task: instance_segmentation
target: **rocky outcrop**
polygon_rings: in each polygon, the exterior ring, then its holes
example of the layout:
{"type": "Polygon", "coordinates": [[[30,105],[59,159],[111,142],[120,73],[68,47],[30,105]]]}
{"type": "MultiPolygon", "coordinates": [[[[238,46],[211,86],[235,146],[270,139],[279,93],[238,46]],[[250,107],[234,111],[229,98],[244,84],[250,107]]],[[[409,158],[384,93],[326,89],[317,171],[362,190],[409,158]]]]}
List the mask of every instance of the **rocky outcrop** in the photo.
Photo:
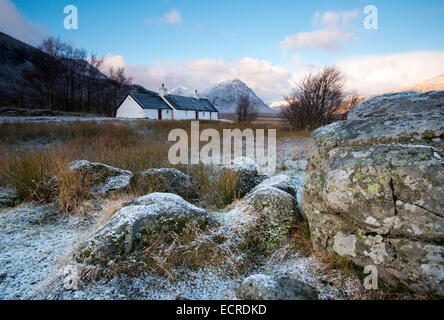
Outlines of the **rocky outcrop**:
{"type": "Polygon", "coordinates": [[[313,242],[315,247],[334,251],[361,266],[376,265],[380,276],[392,283],[400,282],[418,292],[444,295],[444,167],[443,163],[444,113],[444,92],[417,93],[408,92],[384,95],[370,99],[356,106],[349,114],[349,120],[335,123],[317,130],[313,133],[316,143],[316,149],[307,167],[307,174],[302,197],[302,205],[309,222],[313,242]]]}
{"type": "Polygon", "coordinates": [[[260,167],[254,160],[244,157],[233,159],[232,164],[223,166],[222,170],[228,170],[233,172],[237,175],[236,178],[235,189],[236,197],[243,197],[259,184],[264,181],[268,177],[260,174],[260,167]]]}
{"type": "Polygon", "coordinates": [[[257,274],[247,277],[241,284],[237,291],[238,298],[248,300],[315,300],[318,298],[318,294],[315,289],[296,280],[282,277],[275,277],[263,274],[257,274]]]}
{"type": "Polygon", "coordinates": [[[349,113],[347,117],[348,120],[357,120],[378,117],[402,117],[409,116],[414,114],[419,115],[424,113],[433,112],[439,114],[444,115],[444,91],[432,91],[425,93],[410,91],[411,92],[395,93],[391,93],[375,97],[364,102],[354,107],[349,113]]]}
{"type": "Polygon", "coordinates": [[[95,163],[84,160],[78,160],[73,162],[69,165],[69,169],[78,173],[88,179],[91,184],[92,191],[101,194],[106,194],[113,191],[125,190],[129,185],[133,174],[129,171],[116,168],[100,163],[95,163]]]}
{"type": "Polygon", "coordinates": [[[75,255],[76,261],[84,263],[105,265],[112,260],[119,260],[138,250],[145,249],[156,241],[163,243],[170,243],[173,239],[173,233],[179,235],[188,227],[194,226],[203,230],[215,223],[205,210],[199,208],[187,202],[178,195],[163,193],[153,193],[136,199],[128,205],[123,207],[105,224],[80,246],[75,255]]]}
{"type": "Polygon", "coordinates": [[[132,179],[131,184],[139,190],[146,192],[155,192],[174,193],[188,200],[193,200],[198,198],[199,194],[199,183],[192,177],[174,168],[159,168],[157,169],[149,169],[139,174],[135,175],[132,179]]]}

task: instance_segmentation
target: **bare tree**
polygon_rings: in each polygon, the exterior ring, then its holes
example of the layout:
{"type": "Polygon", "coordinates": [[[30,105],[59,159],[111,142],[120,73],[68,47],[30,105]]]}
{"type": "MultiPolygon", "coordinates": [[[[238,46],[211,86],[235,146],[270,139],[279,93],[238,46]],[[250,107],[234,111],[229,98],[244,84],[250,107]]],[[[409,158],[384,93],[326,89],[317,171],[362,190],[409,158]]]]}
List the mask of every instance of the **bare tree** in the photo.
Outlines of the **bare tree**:
{"type": "Polygon", "coordinates": [[[91,112],[93,110],[98,111],[98,106],[100,102],[98,101],[100,96],[100,80],[104,81],[103,80],[103,76],[101,72],[105,58],[99,57],[95,54],[92,54],[89,60],[88,69],[87,74],[88,72],[87,85],[87,96],[86,98],[87,112],[91,112]]]}
{"type": "Polygon", "coordinates": [[[334,120],[334,110],[340,106],[344,98],[343,84],[344,78],[341,72],[334,66],[328,66],[319,71],[310,73],[304,78],[300,82],[297,89],[292,92],[289,96],[285,97],[286,105],[281,108],[281,113],[288,121],[292,127],[310,130],[313,130],[320,126],[328,124],[334,120]]]}
{"type": "Polygon", "coordinates": [[[61,60],[62,56],[62,52],[64,48],[64,44],[59,38],[49,37],[45,39],[38,48],[47,54],[41,57],[40,62],[40,68],[44,71],[39,73],[40,80],[45,88],[47,99],[48,106],[52,112],[54,109],[55,102],[56,96],[56,88],[57,80],[60,75],[63,71],[62,70],[61,60]]]}
{"type": "Polygon", "coordinates": [[[38,49],[31,50],[29,58],[33,67],[21,70],[22,79],[16,83],[14,91],[10,93],[5,90],[1,91],[0,100],[9,104],[34,108],[39,107],[49,107],[51,111],[60,110],[71,112],[91,112],[114,117],[118,104],[129,91],[131,87],[131,79],[126,76],[124,68],[110,69],[107,76],[102,72],[104,59],[93,54],[89,57],[84,49],[79,49],[62,42],[57,38],[50,37],[45,39],[38,49]]]}
{"type": "Polygon", "coordinates": [[[258,114],[258,113],[257,109],[253,106],[250,99],[248,95],[242,95],[236,108],[235,112],[237,117],[237,121],[241,122],[246,121],[253,121],[257,118],[258,114]]]}
{"type": "Polygon", "coordinates": [[[335,115],[337,119],[341,120],[345,120],[347,117],[347,115],[352,108],[356,105],[364,101],[366,97],[359,96],[355,93],[353,93],[346,97],[345,97],[341,104],[332,110],[333,114],[335,115]]]}
{"type": "Polygon", "coordinates": [[[108,76],[110,80],[111,90],[111,103],[112,109],[104,112],[114,117],[117,105],[123,93],[128,93],[131,82],[131,78],[126,77],[125,73],[125,69],[122,67],[115,69],[111,66],[108,71],[108,76]]]}

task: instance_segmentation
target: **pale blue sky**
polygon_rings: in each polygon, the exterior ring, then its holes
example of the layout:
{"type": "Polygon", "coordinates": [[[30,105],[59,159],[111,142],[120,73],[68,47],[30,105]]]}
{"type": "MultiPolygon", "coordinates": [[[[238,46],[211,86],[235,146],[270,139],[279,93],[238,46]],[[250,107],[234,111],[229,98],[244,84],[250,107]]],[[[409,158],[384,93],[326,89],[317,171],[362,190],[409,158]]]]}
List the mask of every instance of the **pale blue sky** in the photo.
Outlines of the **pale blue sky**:
{"type": "MultiPolygon", "coordinates": [[[[432,69],[438,74],[443,73],[444,27],[444,2],[440,0],[414,1],[380,0],[329,1],[263,0],[222,1],[180,0],[137,1],[87,0],[55,0],[39,1],[13,0],[18,15],[28,24],[76,45],[112,58],[110,63],[124,64],[135,81],[151,87],[162,81],[167,81],[170,87],[182,85],[201,89],[227,76],[240,77],[268,102],[279,99],[301,73],[312,65],[335,64],[347,64],[345,68],[362,70],[358,63],[368,59],[384,59],[373,62],[382,68],[391,61],[400,62],[398,54],[405,61],[396,68],[403,69],[402,65],[417,61],[435,59],[417,70],[399,70],[406,77],[393,77],[392,86],[401,85],[433,75],[432,69]],[[76,5],[79,15],[79,30],[65,30],[63,26],[64,15],[63,8],[68,4],[76,5]],[[363,28],[364,7],[370,4],[378,8],[378,30],[367,30],[363,28]],[[420,69],[427,69],[420,75],[420,69]],[[287,45],[282,43],[288,38],[287,45]]],[[[11,26],[0,25],[1,30],[11,34],[11,26]]],[[[363,91],[367,85],[359,83],[356,90],[363,91]]],[[[33,42],[30,38],[23,35],[24,41],[33,42]]],[[[0,0],[7,4],[10,0],[0,0]]],[[[375,87],[373,91],[383,90],[375,87]]]]}

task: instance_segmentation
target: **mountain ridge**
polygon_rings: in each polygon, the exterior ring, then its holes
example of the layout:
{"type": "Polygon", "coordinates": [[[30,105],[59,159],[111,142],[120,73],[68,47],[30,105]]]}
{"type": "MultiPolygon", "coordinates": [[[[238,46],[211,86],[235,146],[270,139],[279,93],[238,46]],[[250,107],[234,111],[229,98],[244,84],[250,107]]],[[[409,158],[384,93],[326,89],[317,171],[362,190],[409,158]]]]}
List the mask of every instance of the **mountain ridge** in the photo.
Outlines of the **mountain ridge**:
{"type": "Polygon", "coordinates": [[[439,91],[440,91],[444,90],[444,75],[440,75],[411,85],[392,92],[418,91],[417,92],[439,91]]]}

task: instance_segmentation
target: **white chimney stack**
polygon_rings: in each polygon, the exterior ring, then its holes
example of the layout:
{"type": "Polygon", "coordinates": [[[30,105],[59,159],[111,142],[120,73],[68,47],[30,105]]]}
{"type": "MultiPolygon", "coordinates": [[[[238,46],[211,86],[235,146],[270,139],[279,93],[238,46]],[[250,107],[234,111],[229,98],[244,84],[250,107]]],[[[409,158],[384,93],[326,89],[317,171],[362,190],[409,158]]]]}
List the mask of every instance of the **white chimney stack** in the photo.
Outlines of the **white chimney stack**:
{"type": "Polygon", "coordinates": [[[159,90],[159,94],[162,98],[163,97],[167,94],[167,90],[164,85],[163,83],[162,86],[159,90]]]}
{"type": "Polygon", "coordinates": [[[199,99],[198,93],[196,88],[194,95],[194,97],[196,100],[200,100],[199,99]]]}

